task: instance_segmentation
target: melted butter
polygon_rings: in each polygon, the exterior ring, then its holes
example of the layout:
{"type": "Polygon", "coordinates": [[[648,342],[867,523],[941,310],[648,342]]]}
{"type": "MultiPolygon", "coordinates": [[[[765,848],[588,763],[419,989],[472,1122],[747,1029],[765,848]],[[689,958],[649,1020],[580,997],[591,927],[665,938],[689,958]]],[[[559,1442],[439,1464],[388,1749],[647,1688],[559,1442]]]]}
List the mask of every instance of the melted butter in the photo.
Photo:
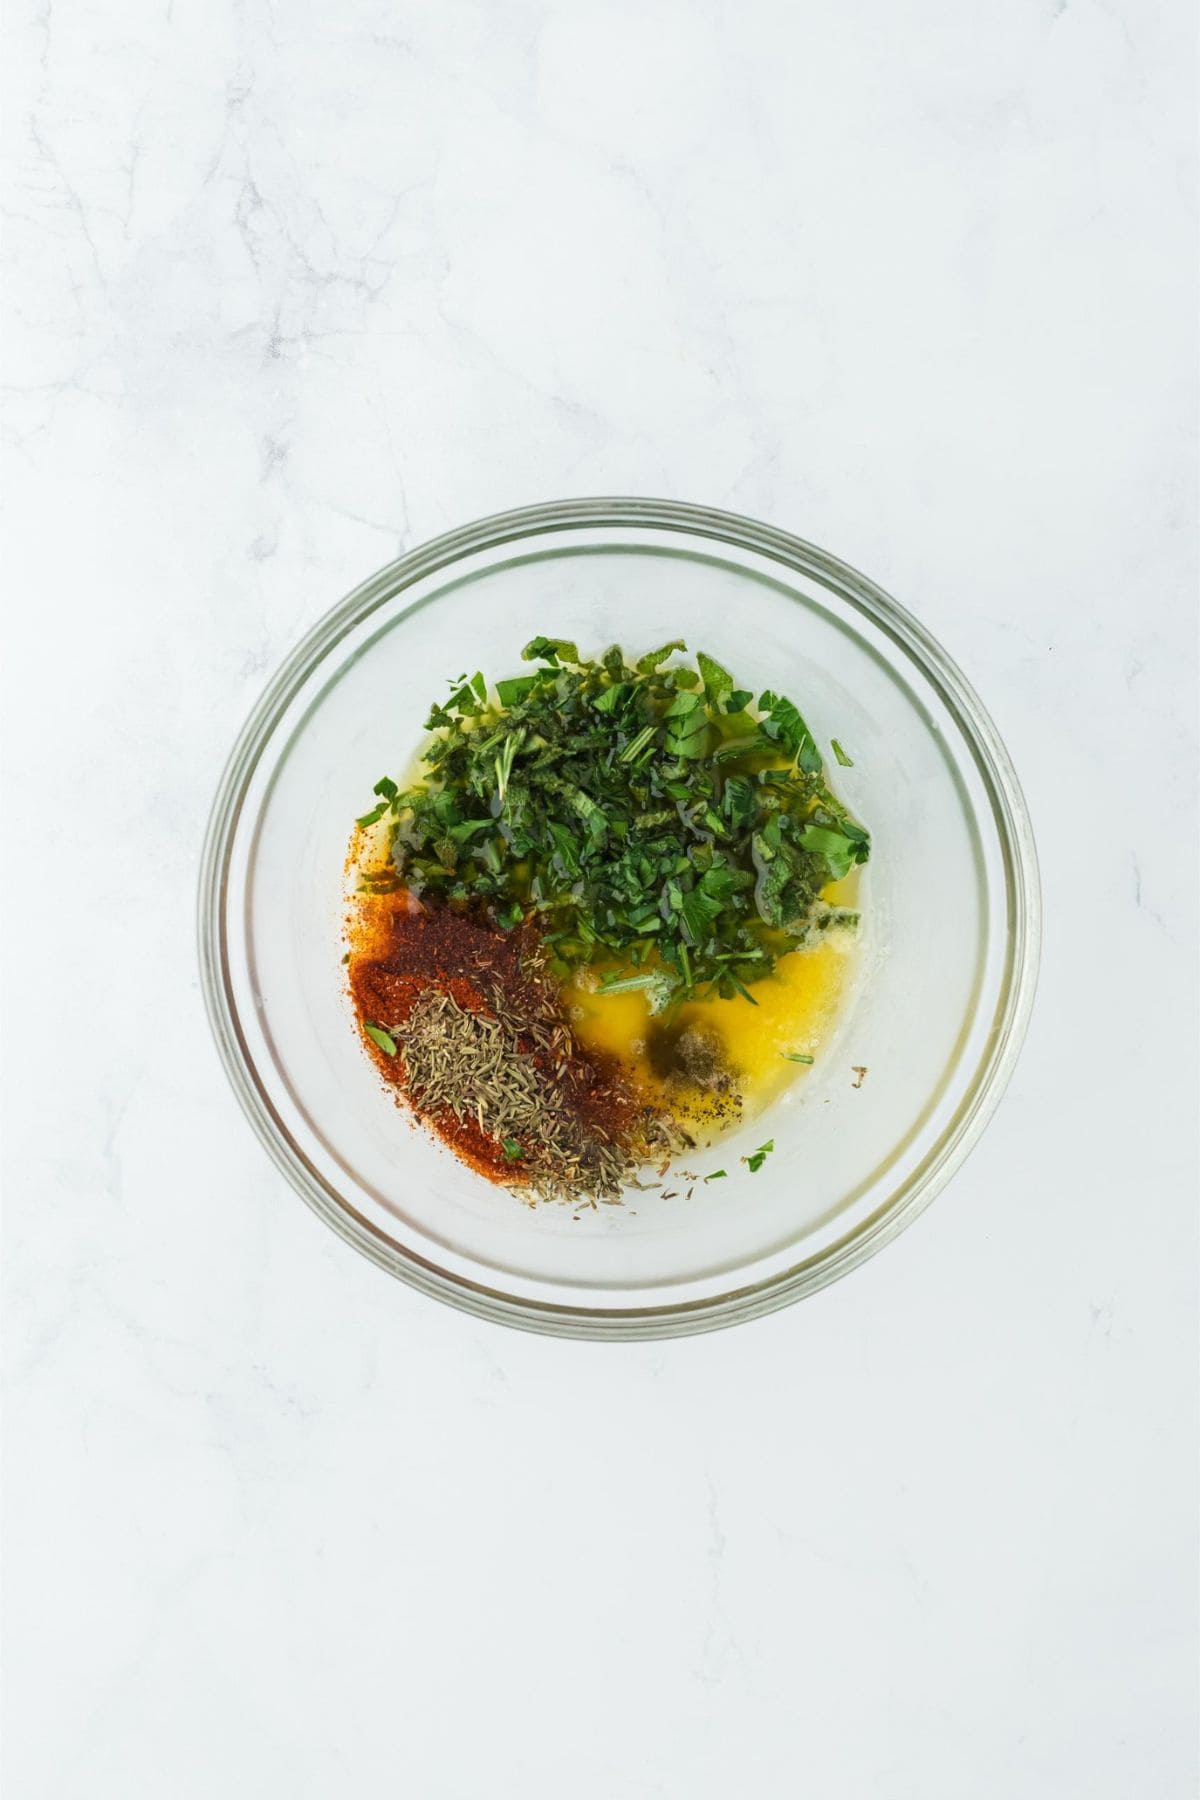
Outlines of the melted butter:
{"type": "MultiPolygon", "coordinates": [[[[716,1131],[755,1116],[771,1104],[792,1082],[811,1073],[811,1067],[788,1060],[788,1053],[812,1055],[815,1067],[833,1031],[853,977],[858,940],[852,931],[833,929],[815,945],[780,954],[772,974],[752,986],[753,1002],[742,996],[689,1002],[671,1011],[670,1028],[673,1039],[691,1030],[702,1040],[718,1041],[721,1062],[730,1078],[727,1088],[740,1097],[740,1109],[683,1075],[662,1073],[662,1053],[655,1054],[656,1035],[660,1044],[664,1024],[652,1015],[647,995],[640,991],[606,995],[592,987],[602,971],[589,970],[563,990],[574,1030],[582,1042],[617,1057],[641,1088],[668,1106],[682,1121],[716,1131]]],[[[852,877],[825,890],[824,898],[832,905],[852,905],[857,881],[852,877]]]]}

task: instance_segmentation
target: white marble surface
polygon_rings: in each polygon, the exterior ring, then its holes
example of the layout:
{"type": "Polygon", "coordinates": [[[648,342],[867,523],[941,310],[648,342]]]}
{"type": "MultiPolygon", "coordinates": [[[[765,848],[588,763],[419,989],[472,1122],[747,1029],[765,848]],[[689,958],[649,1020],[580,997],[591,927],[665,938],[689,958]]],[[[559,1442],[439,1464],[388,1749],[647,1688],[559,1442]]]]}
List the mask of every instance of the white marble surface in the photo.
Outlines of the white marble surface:
{"type": "Polygon", "coordinates": [[[1182,0],[739,0],[271,4],[269,0],[15,0],[7,15],[7,700],[5,1800],[195,1800],[402,1794],[421,1800],[820,1796],[822,1800],[1187,1800],[1196,1790],[1194,535],[1191,8],[1182,0]],[[274,663],[333,600],[400,549],[474,515],[539,498],[610,491],[702,499],[789,525],[875,575],[940,633],[991,705],[1025,780],[1043,855],[1048,928],[1039,1009],[1008,1101],[962,1175],[913,1230],[851,1280],[757,1326],[675,1345],[609,1347],[542,1342],[454,1315],[391,1281],[332,1237],[273,1173],[228,1093],[203,1022],[191,933],[198,844],[221,759],[274,663]]]}

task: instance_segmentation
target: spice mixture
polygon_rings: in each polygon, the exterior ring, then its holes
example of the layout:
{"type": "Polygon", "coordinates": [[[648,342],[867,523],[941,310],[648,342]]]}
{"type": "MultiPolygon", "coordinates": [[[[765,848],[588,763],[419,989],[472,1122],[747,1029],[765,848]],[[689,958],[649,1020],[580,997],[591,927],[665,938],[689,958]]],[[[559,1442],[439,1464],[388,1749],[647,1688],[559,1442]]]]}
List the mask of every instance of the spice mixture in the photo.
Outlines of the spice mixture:
{"type": "Polygon", "coordinates": [[[443,907],[432,911],[405,892],[366,895],[359,902],[351,928],[350,991],[378,1067],[421,1117],[477,1171],[536,1198],[591,1203],[616,1200],[638,1165],[681,1142],[660,1110],[638,1095],[613,1059],[577,1043],[533,933],[500,931],[495,925],[443,907]]]}
{"type": "MultiPolygon", "coordinates": [[[[383,776],[351,846],[358,891],[350,922],[349,986],[364,1037],[381,1072],[417,1114],[477,1171],[532,1198],[615,1204],[640,1167],[738,1123],[752,1091],[762,1104],[814,1063],[843,983],[847,944],[857,928],[857,869],[870,858],[870,836],[832,791],[815,737],[791,700],[767,690],[756,701],[716,659],[699,653],[695,668],[672,662],[679,641],[628,662],[617,646],[590,662],[567,640],[538,636],[522,652],[534,671],[496,684],[494,701],[482,673],[453,680],[449,698],[431,708],[422,773],[406,788],[383,776]]],[[[755,1174],[771,1145],[741,1160],[755,1174]]],[[[838,767],[854,766],[840,743],[830,741],[838,767]]]]}

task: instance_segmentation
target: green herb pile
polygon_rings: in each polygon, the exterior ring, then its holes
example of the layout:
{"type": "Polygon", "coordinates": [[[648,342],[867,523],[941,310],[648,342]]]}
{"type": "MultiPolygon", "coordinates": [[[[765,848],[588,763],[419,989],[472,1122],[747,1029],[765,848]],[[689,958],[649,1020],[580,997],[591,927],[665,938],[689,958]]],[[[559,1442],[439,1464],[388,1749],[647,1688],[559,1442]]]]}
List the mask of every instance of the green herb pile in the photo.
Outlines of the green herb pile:
{"type": "Polygon", "coordinates": [[[561,972],[583,961],[606,962],[605,988],[646,987],[656,1005],[701,989],[730,998],[770,972],[776,955],[831,924],[853,923],[855,917],[821,902],[821,889],[869,858],[869,837],[829,790],[815,738],[792,701],[769,690],[756,699],[712,658],[700,652],[696,669],[667,663],[687,646],[676,640],[628,665],[619,646],[587,662],[572,643],[538,636],[522,652],[533,672],[496,684],[494,704],[482,673],[453,682],[451,696],[429,712],[428,781],[403,792],[387,777],[374,788],[380,802],[358,822],[369,826],[388,815],[396,874],[413,891],[452,903],[482,905],[506,929],[534,919],[561,972]]]}

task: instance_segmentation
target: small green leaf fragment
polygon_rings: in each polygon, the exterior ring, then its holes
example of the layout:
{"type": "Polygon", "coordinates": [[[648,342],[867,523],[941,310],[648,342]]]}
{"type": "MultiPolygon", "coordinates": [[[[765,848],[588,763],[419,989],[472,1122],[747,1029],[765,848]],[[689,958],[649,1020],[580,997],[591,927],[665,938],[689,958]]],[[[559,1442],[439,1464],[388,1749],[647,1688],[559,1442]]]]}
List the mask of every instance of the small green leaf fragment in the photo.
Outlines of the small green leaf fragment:
{"type": "Polygon", "coordinates": [[[695,888],[682,895],[680,910],[682,919],[692,942],[697,944],[710,935],[712,923],[723,911],[723,901],[706,892],[701,888],[695,888]]]}
{"type": "Polygon", "coordinates": [[[467,716],[476,716],[482,710],[471,683],[464,683],[446,702],[447,709],[453,709],[467,716]]]}
{"type": "Polygon", "coordinates": [[[655,727],[651,725],[644,726],[621,752],[619,759],[622,763],[636,760],[651,743],[655,735],[655,727]]]}
{"type": "Polygon", "coordinates": [[[763,1165],[767,1156],[775,1149],[773,1138],[762,1145],[748,1157],[742,1159],[752,1173],[757,1172],[763,1165]]]}
{"type": "Polygon", "coordinates": [[[397,1053],[397,1045],[389,1033],[382,1028],[373,1023],[364,1021],[364,1028],[367,1034],[375,1044],[389,1056],[394,1057],[397,1053]]]}
{"type": "Polygon", "coordinates": [[[504,1154],[507,1159],[515,1161],[521,1159],[525,1153],[519,1141],[511,1138],[506,1138],[501,1140],[504,1154]]]}
{"type": "Polygon", "coordinates": [[[597,695],[592,703],[596,711],[605,714],[619,712],[632,695],[634,689],[630,683],[618,682],[597,695]]]}
{"type": "Polygon", "coordinates": [[[687,647],[683,640],[675,640],[639,658],[636,664],[637,672],[646,674],[654,672],[674,651],[685,652],[687,647]]]}
{"type": "Polygon", "coordinates": [[[799,840],[801,848],[822,856],[829,867],[831,879],[836,880],[842,879],[859,858],[857,844],[842,832],[826,827],[809,825],[801,835],[799,840]]]}
{"type": "Polygon", "coordinates": [[[785,1060],[802,1065],[813,1065],[815,1060],[812,1054],[782,1052],[782,1055],[785,1060]]]}
{"type": "Polygon", "coordinates": [[[356,823],[361,827],[368,827],[376,823],[383,815],[387,809],[386,804],[382,803],[369,812],[357,818],[356,823]]]}
{"type": "Polygon", "coordinates": [[[763,727],[767,734],[785,747],[806,773],[820,773],[822,760],[811,732],[795,705],[787,698],[767,690],[759,698],[759,708],[769,715],[763,727]]]}
{"type": "Polygon", "coordinates": [[[684,692],[676,695],[665,711],[663,716],[668,719],[683,719],[694,713],[703,706],[701,695],[684,692]]]}
{"type": "Polygon", "coordinates": [[[516,705],[539,685],[540,677],[536,674],[499,681],[495,686],[502,706],[509,707],[516,705]]]}
{"type": "Polygon", "coordinates": [[[464,821],[453,825],[449,828],[448,835],[455,844],[462,844],[481,831],[496,828],[496,819],[488,817],[464,821]]]}
{"type": "Polygon", "coordinates": [[[705,695],[709,704],[715,711],[720,709],[722,704],[734,691],[733,677],[721,664],[703,652],[698,652],[696,660],[704,685],[705,695]]]}
{"type": "Polygon", "coordinates": [[[563,662],[578,665],[580,660],[577,647],[573,642],[539,635],[531,640],[524,648],[521,653],[523,660],[532,661],[540,659],[552,662],[563,662]]]}
{"type": "Polygon", "coordinates": [[[656,1014],[665,1009],[679,984],[677,978],[665,971],[660,970],[634,976],[603,980],[596,990],[597,995],[642,991],[646,993],[651,1013],[656,1014]]]}
{"type": "Polygon", "coordinates": [[[846,752],[838,740],[833,738],[831,744],[837,763],[843,767],[854,767],[853,760],[846,752]]]}
{"type": "Polygon", "coordinates": [[[727,1177],[727,1171],[723,1168],[710,1173],[703,1178],[706,1184],[710,1181],[727,1177]]]}

